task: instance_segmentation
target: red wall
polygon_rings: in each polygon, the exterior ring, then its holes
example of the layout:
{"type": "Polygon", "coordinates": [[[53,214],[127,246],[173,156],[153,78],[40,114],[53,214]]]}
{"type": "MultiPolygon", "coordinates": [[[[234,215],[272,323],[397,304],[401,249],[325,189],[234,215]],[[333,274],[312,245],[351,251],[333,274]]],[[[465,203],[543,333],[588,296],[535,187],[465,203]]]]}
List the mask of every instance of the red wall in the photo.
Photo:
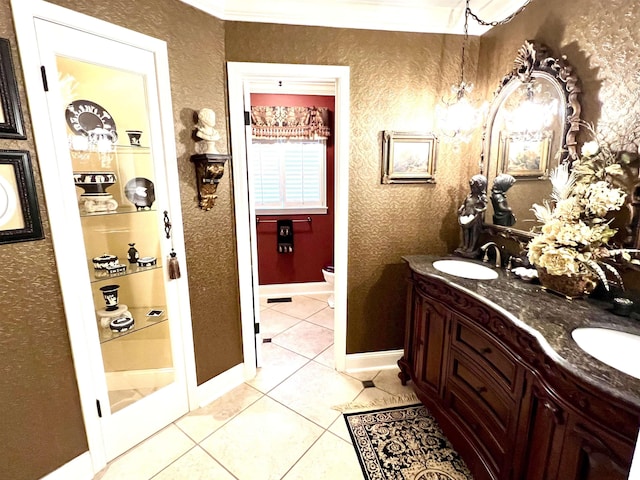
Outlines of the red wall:
{"type": "Polygon", "coordinates": [[[333,120],[335,109],[335,101],[334,96],[251,94],[251,106],[282,106],[327,107],[330,111],[330,125],[333,133],[327,142],[327,202],[328,212],[324,215],[258,215],[259,220],[294,219],[306,220],[310,216],[313,222],[297,222],[293,223],[294,237],[294,253],[277,253],[276,223],[257,223],[257,244],[259,281],[259,285],[298,283],[323,281],[321,269],[327,265],[333,265],[334,237],[334,150],[333,120]]]}

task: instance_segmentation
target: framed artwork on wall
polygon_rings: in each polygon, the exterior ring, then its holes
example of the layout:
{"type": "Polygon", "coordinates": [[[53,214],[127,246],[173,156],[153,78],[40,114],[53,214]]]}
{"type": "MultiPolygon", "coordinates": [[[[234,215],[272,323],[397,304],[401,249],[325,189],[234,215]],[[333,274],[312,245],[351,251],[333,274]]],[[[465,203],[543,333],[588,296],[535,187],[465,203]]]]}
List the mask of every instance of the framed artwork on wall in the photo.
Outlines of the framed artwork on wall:
{"type": "Polygon", "coordinates": [[[0,150],[0,244],[42,239],[43,233],[30,157],[29,151],[0,150]]]}
{"type": "Polygon", "coordinates": [[[14,71],[9,40],[0,38],[0,138],[25,139],[23,121],[19,98],[18,89],[14,71]]]}
{"type": "Polygon", "coordinates": [[[499,153],[498,154],[500,161],[500,171],[515,177],[540,177],[546,175],[549,165],[550,148],[552,137],[552,131],[547,131],[533,137],[517,133],[502,131],[500,135],[499,153]]]}
{"type": "Polygon", "coordinates": [[[437,139],[433,133],[383,131],[382,184],[401,183],[436,183],[434,178],[436,161],[437,139]]]}

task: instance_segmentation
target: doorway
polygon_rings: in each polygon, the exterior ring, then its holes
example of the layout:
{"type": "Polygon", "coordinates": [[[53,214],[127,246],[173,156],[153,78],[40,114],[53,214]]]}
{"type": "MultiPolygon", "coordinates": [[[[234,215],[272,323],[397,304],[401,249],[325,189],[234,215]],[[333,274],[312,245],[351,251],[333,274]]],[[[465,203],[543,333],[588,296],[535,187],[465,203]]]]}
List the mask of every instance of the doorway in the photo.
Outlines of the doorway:
{"type": "Polygon", "coordinates": [[[260,308],[258,277],[256,211],[247,162],[247,145],[251,140],[251,127],[247,118],[250,107],[250,94],[254,92],[266,92],[277,93],[281,85],[288,85],[287,93],[335,95],[335,199],[334,260],[335,273],[334,344],[336,370],[341,371],[345,370],[346,350],[346,329],[348,225],[349,81],[349,67],[337,66],[266,64],[227,62],[228,79],[231,143],[235,161],[233,162],[234,194],[243,342],[245,378],[254,378],[260,357],[261,336],[259,332],[260,308]]]}

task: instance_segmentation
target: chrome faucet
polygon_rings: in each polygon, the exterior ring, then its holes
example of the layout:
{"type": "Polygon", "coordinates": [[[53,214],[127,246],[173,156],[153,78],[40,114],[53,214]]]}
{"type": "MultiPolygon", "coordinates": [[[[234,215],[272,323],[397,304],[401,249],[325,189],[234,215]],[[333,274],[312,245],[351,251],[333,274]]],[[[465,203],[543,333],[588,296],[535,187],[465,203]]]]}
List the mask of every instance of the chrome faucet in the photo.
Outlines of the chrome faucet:
{"type": "Polygon", "coordinates": [[[495,267],[500,269],[502,265],[501,262],[501,257],[500,250],[498,246],[495,242],[489,242],[480,247],[481,251],[484,252],[483,262],[489,262],[489,248],[494,246],[495,254],[495,267]]]}

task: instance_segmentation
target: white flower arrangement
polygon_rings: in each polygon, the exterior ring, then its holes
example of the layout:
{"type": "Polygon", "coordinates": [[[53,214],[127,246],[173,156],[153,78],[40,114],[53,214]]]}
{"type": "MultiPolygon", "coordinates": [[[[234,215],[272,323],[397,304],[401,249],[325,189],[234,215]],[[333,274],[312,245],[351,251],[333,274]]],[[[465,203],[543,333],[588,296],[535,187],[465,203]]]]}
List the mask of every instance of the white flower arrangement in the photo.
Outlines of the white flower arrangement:
{"type": "Polygon", "coordinates": [[[546,270],[547,274],[575,276],[594,275],[609,289],[608,272],[622,286],[622,279],[616,268],[607,262],[617,258],[638,263],[630,257],[639,250],[614,248],[608,244],[618,230],[610,227],[610,212],[618,211],[625,203],[626,193],[612,184],[612,178],[623,174],[623,170],[616,160],[616,155],[607,148],[601,146],[594,140],[583,145],[581,158],[573,162],[571,170],[566,162],[553,170],[550,176],[552,184],[552,202],[544,201],[542,205],[534,204],[532,210],[542,225],[535,230],[537,234],[528,244],[528,258],[533,265],[546,270]]]}

